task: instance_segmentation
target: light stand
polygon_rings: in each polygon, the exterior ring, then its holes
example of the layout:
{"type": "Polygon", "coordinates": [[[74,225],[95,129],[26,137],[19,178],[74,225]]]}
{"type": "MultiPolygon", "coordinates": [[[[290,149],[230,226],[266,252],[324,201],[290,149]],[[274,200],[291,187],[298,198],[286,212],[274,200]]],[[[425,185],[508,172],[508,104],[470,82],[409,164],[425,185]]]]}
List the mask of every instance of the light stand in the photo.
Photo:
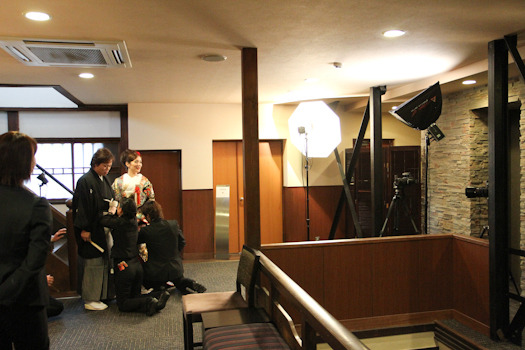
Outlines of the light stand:
{"type": "Polygon", "coordinates": [[[305,160],[306,182],[306,220],[307,236],[307,240],[310,240],[310,225],[309,202],[309,168],[308,145],[308,134],[304,126],[299,126],[298,131],[300,135],[304,134],[305,140],[305,160]]]}
{"type": "Polygon", "coordinates": [[[41,181],[41,182],[40,186],[39,184],[40,196],[42,196],[42,187],[48,183],[49,181],[46,177],[44,173],[41,173],[41,174],[37,176],[37,179],[41,181]]]}
{"type": "Polygon", "coordinates": [[[309,204],[310,198],[309,180],[310,158],[325,158],[330,155],[341,141],[340,119],[331,108],[321,101],[312,101],[310,102],[302,102],[291,115],[288,121],[291,142],[305,157],[306,181],[306,214],[307,240],[310,240],[310,211],[309,204]]]}
{"type": "Polygon", "coordinates": [[[428,155],[430,140],[429,133],[435,141],[440,141],[445,136],[435,123],[441,114],[442,106],[442,96],[439,81],[411,99],[403,103],[395,110],[390,112],[393,116],[402,122],[411,127],[418,130],[427,130],[425,137],[425,198],[424,221],[424,233],[428,235],[428,155]]]}
{"type": "Polygon", "coordinates": [[[431,140],[439,141],[445,137],[445,136],[435,123],[432,123],[428,128],[425,135],[425,193],[424,226],[424,234],[428,234],[428,173],[429,151],[429,147],[431,140]]]}
{"type": "Polygon", "coordinates": [[[424,234],[428,234],[428,164],[429,158],[428,154],[429,150],[430,139],[428,129],[425,135],[425,192],[424,199],[425,197],[424,216],[424,234]]]}

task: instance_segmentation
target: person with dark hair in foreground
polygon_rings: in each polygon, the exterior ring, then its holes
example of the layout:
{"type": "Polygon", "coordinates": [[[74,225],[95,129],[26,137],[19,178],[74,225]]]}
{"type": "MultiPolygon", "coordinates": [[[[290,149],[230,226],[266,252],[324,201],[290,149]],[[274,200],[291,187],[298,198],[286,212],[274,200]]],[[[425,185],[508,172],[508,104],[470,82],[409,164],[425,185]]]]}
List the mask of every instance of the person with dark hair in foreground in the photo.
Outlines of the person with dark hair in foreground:
{"type": "Polygon", "coordinates": [[[0,135],[0,349],[22,349],[41,350],[50,347],[46,309],[49,299],[48,285],[46,279],[45,264],[50,243],[52,224],[51,210],[48,201],[28,191],[23,187],[23,182],[29,179],[36,163],[34,156],[37,150],[37,142],[27,135],[17,132],[8,132],[0,135]]]}
{"type": "Polygon", "coordinates": [[[121,199],[120,205],[117,210],[117,215],[108,214],[100,220],[101,224],[112,229],[112,234],[114,242],[111,252],[111,257],[113,262],[115,277],[115,286],[117,305],[120,311],[125,312],[143,312],[150,316],[164,308],[170,296],[168,291],[162,291],[158,299],[150,295],[141,295],[141,288],[143,277],[143,271],[142,266],[139,260],[139,253],[137,245],[138,227],[136,216],[137,210],[133,199],[125,197],[121,199]]]}
{"type": "Polygon", "coordinates": [[[146,243],[148,254],[148,260],[143,264],[144,272],[144,286],[147,288],[153,288],[156,290],[166,287],[167,283],[171,282],[184,294],[195,292],[202,293],[206,291],[206,288],[192,279],[184,277],[184,272],[181,255],[181,252],[185,245],[185,240],[182,232],[176,220],[167,220],[163,219],[162,206],[156,201],[147,201],[140,210],[150,224],[140,229],[138,240],[139,243],[146,243]]]}

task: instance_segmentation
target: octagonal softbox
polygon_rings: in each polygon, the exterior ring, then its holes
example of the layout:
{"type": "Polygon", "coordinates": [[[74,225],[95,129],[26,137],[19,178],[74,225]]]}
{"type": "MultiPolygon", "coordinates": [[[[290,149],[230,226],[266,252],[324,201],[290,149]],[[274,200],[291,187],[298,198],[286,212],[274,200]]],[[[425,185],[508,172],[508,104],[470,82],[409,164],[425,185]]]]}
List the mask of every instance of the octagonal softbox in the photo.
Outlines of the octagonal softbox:
{"type": "Polygon", "coordinates": [[[403,103],[395,111],[389,111],[392,115],[402,122],[413,128],[420,130],[425,130],[439,118],[442,108],[442,97],[439,82],[437,82],[413,98],[403,103]]]}

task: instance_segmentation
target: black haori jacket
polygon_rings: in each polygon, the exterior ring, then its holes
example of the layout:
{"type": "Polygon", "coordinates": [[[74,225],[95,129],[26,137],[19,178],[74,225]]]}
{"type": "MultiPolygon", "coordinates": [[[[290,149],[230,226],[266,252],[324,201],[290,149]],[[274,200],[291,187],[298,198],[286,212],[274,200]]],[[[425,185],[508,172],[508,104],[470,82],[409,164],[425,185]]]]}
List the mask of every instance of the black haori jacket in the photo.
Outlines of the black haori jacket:
{"type": "Polygon", "coordinates": [[[108,210],[109,206],[109,200],[114,197],[113,191],[109,182],[105,175],[101,180],[97,173],[91,168],[90,171],[85,174],[78,180],[73,199],[73,207],[75,235],[77,242],[79,256],[87,259],[100,257],[107,253],[107,243],[104,228],[99,222],[102,217],[104,212],[108,210]],[[91,243],[83,241],[80,236],[82,230],[90,232],[92,241],[104,249],[104,253],[102,253],[94,247],[91,243]]]}

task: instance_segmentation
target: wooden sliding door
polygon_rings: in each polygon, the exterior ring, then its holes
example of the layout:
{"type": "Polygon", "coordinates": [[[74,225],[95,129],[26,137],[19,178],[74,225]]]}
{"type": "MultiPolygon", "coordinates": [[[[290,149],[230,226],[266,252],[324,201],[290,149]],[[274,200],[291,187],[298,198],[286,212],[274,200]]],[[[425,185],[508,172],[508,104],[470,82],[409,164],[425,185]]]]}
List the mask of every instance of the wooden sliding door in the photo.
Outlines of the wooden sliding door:
{"type": "MultiPolygon", "coordinates": [[[[214,196],[217,185],[229,185],[230,189],[229,232],[229,253],[240,253],[244,240],[244,193],[242,147],[242,141],[215,141],[213,145],[213,162],[214,196]]],[[[282,163],[282,154],[283,146],[281,140],[274,141],[260,141],[259,147],[260,169],[261,244],[274,243],[279,243],[283,241],[283,223],[282,192],[283,186],[282,163]]]]}
{"type": "Polygon", "coordinates": [[[183,228],[182,215],[182,195],[181,172],[181,151],[163,151],[140,151],[142,157],[143,163],[142,173],[151,181],[155,194],[155,198],[162,206],[165,219],[169,220],[176,219],[183,228]]]}

